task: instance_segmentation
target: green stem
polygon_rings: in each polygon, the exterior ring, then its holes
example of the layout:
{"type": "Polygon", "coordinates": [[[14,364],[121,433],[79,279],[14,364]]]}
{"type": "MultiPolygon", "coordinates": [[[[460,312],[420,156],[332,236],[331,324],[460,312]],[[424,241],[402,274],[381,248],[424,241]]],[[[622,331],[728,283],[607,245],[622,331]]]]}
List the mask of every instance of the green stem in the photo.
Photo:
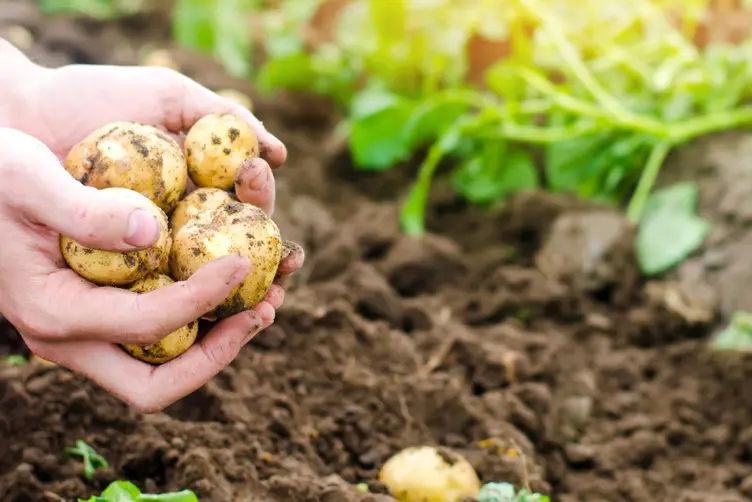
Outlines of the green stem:
{"type": "Polygon", "coordinates": [[[601,105],[609,111],[613,116],[617,117],[622,121],[626,121],[630,113],[594,78],[573,46],[567,39],[557,20],[551,14],[538,0],[519,0],[527,7],[531,14],[535,15],[548,29],[566,65],[570,67],[577,78],[601,105]]]}
{"type": "Polygon", "coordinates": [[[673,142],[679,143],[687,141],[699,136],[728,129],[735,127],[752,123],[752,106],[748,106],[731,111],[712,114],[687,120],[668,127],[670,134],[668,139],[673,142]]]}
{"type": "Polygon", "coordinates": [[[426,158],[419,169],[418,178],[400,212],[400,224],[407,235],[416,236],[420,236],[424,234],[425,230],[425,212],[432,179],[445,153],[437,142],[430,149],[426,158]]]}
{"type": "Polygon", "coordinates": [[[627,217],[630,222],[637,224],[640,220],[649,195],[652,190],[661,168],[664,161],[673,146],[671,142],[663,141],[654,145],[652,149],[635,191],[630,201],[627,211],[627,217]]]}

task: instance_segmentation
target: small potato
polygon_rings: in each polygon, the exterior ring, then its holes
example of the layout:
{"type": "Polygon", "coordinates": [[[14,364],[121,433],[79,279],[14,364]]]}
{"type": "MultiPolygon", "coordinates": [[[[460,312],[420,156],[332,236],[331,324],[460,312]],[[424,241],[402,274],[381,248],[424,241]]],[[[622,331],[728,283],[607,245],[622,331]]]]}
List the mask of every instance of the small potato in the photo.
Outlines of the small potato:
{"type": "MultiPolygon", "coordinates": [[[[132,356],[142,361],[154,364],[161,364],[177,357],[189,349],[196,340],[198,333],[198,319],[169,334],[158,342],[154,344],[144,346],[128,344],[121,345],[123,349],[132,356]]],[[[157,273],[152,273],[132,284],[128,289],[139,294],[143,294],[174,283],[170,277],[157,273]]]]}
{"type": "Polygon", "coordinates": [[[253,105],[251,98],[246,94],[239,91],[235,89],[229,88],[217,90],[217,94],[221,96],[231,100],[247,109],[252,111],[253,105]]]}
{"type": "Polygon", "coordinates": [[[221,319],[252,308],[263,300],[275,278],[282,254],[282,241],[278,227],[266,214],[263,210],[253,205],[239,202],[229,202],[215,209],[202,212],[195,218],[188,221],[175,236],[170,257],[170,266],[173,278],[179,281],[186,280],[202,266],[217,258],[232,254],[248,257],[252,263],[251,272],[239,283],[222,303],[203,317],[210,320],[221,319]]]}
{"type": "Polygon", "coordinates": [[[156,270],[157,273],[168,276],[170,275],[169,259],[169,255],[172,245],[173,239],[171,235],[168,235],[166,247],[165,246],[166,251],[163,255],[161,259],[160,264],[156,270]]]}
{"type": "Polygon", "coordinates": [[[168,214],[173,210],[186,190],[188,177],[185,157],[177,142],[168,135],[151,126],[128,122],[115,122],[97,129],[72,148],[65,160],[65,168],[75,178],[83,184],[101,189],[112,187],[128,188],[144,195],[149,198],[168,214]]]}
{"type": "Polygon", "coordinates": [[[156,215],[161,227],[161,233],[156,243],[150,248],[135,251],[123,252],[108,251],[93,249],[82,245],[69,237],[61,235],[60,242],[61,251],[66,262],[74,271],[84,278],[98,285],[120,286],[132,283],[158,268],[169,256],[169,243],[170,237],[167,216],[159,207],[146,197],[137,192],[124,188],[108,188],[103,190],[109,191],[136,202],[156,215]]]}
{"type": "Polygon", "coordinates": [[[170,223],[173,237],[190,219],[194,218],[201,212],[214,209],[226,203],[238,200],[229,192],[215,188],[198,188],[183,198],[177,206],[170,217],[170,223]]]}
{"type": "Polygon", "coordinates": [[[184,144],[185,157],[187,162],[188,175],[197,187],[208,187],[229,190],[233,188],[238,169],[247,159],[259,156],[259,145],[257,137],[250,125],[231,114],[210,114],[200,118],[187,133],[184,144]]]}
{"type": "Polygon", "coordinates": [[[458,453],[443,447],[420,446],[407,448],[397,453],[384,464],[379,474],[379,480],[390,489],[397,500],[404,502],[457,502],[466,497],[473,497],[477,495],[481,486],[480,481],[472,465],[458,453]]]}

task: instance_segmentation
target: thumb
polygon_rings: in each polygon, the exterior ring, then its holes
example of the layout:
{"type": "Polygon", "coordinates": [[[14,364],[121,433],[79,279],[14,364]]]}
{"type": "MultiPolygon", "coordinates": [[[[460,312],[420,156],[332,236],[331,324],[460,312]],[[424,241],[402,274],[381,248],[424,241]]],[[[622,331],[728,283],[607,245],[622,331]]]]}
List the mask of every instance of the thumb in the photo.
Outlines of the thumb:
{"type": "Polygon", "coordinates": [[[33,222],[45,225],[57,232],[65,235],[88,247],[110,251],[130,251],[152,246],[159,236],[160,228],[158,220],[148,209],[146,201],[142,202],[135,198],[82,185],[67,172],[53,153],[38,140],[21,132],[6,129],[0,131],[0,150],[2,154],[0,161],[0,183],[8,188],[3,195],[9,205],[33,222]]]}

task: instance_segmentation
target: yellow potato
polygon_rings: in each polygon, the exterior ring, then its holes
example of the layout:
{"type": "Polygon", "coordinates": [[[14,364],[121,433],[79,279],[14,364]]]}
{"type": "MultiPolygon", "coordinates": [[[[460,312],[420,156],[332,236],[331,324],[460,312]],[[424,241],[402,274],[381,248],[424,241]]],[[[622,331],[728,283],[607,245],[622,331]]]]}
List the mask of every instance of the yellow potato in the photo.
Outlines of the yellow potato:
{"type": "Polygon", "coordinates": [[[282,241],[278,227],[261,209],[253,205],[237,202],[229,202],[215,209],[204,211],[186,223],[174,237],[170,258],[170,266],[173,278],[179,281],[186,280],[202,266],[217,258],[232,254],[238,254],[249,258],[252,263],[251,272],[239,283],[222,303],[203,317],[210,320],[220,319],[250,309],[263,300],[274,280],[282,254],[282,241]]]}
{"type": "Polygon", "coordinates": [[[180,66],[175,60],[172,54],[169,50],[161,48],[163,49],[155,49],[144,56],[140,65],[147,66],[165,67],[176,71],[180,71],[180,66]]]}
{"type": "Polygon", "coordinates": [[[221,96],[231,100],[247,109],[252,110],[253,104],[251,98],[247,95],[235,89],[230,88],[226,88],[217,91],[217,94],[221,96]]]}
{"type": "Polygon", "coordinates": [[[472,465],[459,454],[446,448],[422,446],[407,448],[397,453],[384,464],[379,474],[379,480],[390,489],[396,499],[403,502],[457,502],[466,497],[475,497],[480,489],[481,483],[472,465]]]}
{"type": "Polygon", "coordinates": [[[233,188],[238,169],[247,159],[259,156],[259,144],[255,133],[249,124],[231,114],[209,114],[199,119],[188,132],[185,139],[184,148],[189,177],[197,187],[208,187],[229,190],[233,188]]]}
{"type": "MultiPolygon", "coordinates": [[[[154,344],[144,346],[128,344],[123,344],[122,348],[132,356],[142,361],[154,364],[161,364],[177,357],[189,349],[196,340],[198,333],[198,319],[169,334],[158,342],[154,344]]],[[[141,294],[175,283],[170,277],[156,273],[152,273],[137,281],[128,288],[131,291],[141,294]]]]}
{"type": "Polygon", "coordinates": [[[158,268],[162,262],[169,258],[169,242],[170,236],[167,216],[159,207],[146,197],[137,192],[124,188],[107,188],[102,191],[108,191],[135,202],[155,215],[160,223],[161,231],[159,238],[151,248],[141,250],[125,252],[118,252],[93,249],[85,246],[64,235],[60,235],[60,244],[62,255],[69,266],[82,277],[98,285],[119,286],[129,284],[145,276],[158,268]]]}
{"type": "Polygon", "coordinates": [[[112,187],[128,188],[144,195],[149,198],[168,214],[173,210],[186,190],[188,177],[185,157],[177,142],[168,135],[151,126],[128,122],[116,122],[97,129],[72,148],[65,160],[65,168],[75,178],[83,184],[101,189],[112,187]]]}
{"type": "Polygon", "coordinates": [[[196,217],[199,213],[213,209],[218,207],[225,203],[237,200],[230,192],[215,188],[198,188],[183,198],[170,216],[170,224],[173,237],[189,220],[196,217]]]}

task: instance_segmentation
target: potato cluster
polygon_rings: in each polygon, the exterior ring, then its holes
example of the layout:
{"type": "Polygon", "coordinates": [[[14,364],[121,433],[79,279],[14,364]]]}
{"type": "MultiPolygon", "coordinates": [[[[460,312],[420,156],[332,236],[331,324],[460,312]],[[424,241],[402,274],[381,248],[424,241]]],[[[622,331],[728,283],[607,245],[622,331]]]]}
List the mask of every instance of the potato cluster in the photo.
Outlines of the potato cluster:
{"type": "MultiPolygon", "coordinates": [[[[187,132],[183,148],[172,137],[151,126],[128,122],[115,122],[94,131],[71,150],[64,163],[66,170],[81,183],[134,200],[155,214],[160,222],[162,231],[156,243],[148,249],[126,252],[114,252],[89,248],[64,235],[59,236],[61,250],[67,265],[82,277],[99,286],[122,287],[141,294],[187,279],[201,267],[216,258],[230,254],[247,256],[253,263],[252,270],[218,307],[203,317],[209,320],[221,319],[251,308],[263,299],[274,281],[282,255],[282,239],[277,225],[258,207],[239,202],[232,191],[239,166],[249,158],[258,156],[259,146],[255,133],[248,124],[230,114],[212,114],[202,118],[187,132]],[[189,178],[198,188],[186,195],[189,178]]],[[[149,346],[123,346],[124,350],[138,359],[155,364],[167,362],[185,352],[197,339],[198,319],[149,346]]]]}

